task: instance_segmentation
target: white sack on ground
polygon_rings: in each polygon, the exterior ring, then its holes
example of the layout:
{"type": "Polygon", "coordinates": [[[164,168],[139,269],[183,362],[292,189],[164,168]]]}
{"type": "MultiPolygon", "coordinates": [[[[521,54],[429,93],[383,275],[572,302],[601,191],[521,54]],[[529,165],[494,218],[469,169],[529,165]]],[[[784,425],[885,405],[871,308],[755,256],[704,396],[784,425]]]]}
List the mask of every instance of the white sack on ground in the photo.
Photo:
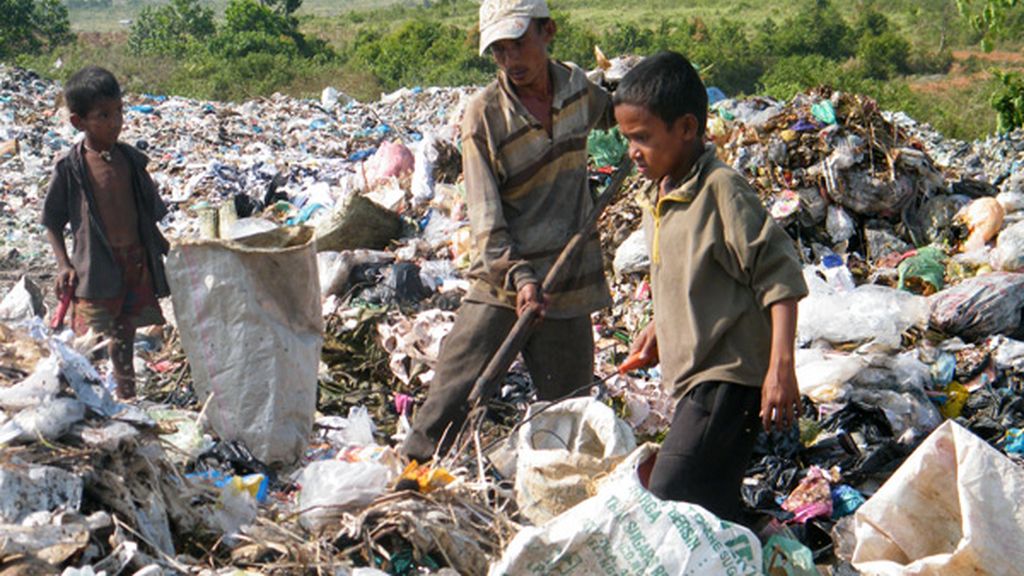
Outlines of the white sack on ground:
{"type": "Polygon", "coordinates": [[[167,270],[183,347],[189,359],[196,388],[202,399],[214,394],[206,414],[214,431],[224,440],[241,440],[263,462],[292,462],[301,456],[312,428],[316,401],[317,375],[322,344],[322,323],[315,247],[312,228],[284,228],[235,241],[205,240],[175,244],[168,257],[167,270]]]}

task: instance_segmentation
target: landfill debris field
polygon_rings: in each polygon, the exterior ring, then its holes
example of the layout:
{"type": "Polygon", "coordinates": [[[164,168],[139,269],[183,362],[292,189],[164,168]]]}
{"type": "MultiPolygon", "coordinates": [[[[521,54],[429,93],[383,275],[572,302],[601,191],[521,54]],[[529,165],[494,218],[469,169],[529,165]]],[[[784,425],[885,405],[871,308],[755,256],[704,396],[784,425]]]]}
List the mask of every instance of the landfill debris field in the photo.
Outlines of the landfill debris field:
{"type": "MultiPolygon", "coordinates": [[[[747,177],[799,251],[810,295],[799,303],[796,362],[803,411],[792,433],[761,433],[742,488],[747,525],[725,523],[697,505],[660,501],[644,489],[644,472],[670,424],[675,402],[661,387],[658,367],[618,374],[632,340],[653,316],[635,173],[598,221],[614,305],[593,315],[596,372],[590,396],[541,406],[521,359],[502,380],[499,392],[457,437],[455,449],[427,464],[404,461],[396,450],[433,379],[440,346],[467,291],[471,246],[461,166],[459,120],[476,87],[402,89],[367,104],[328,87],[320,99],[264,98],[239,103],[207,102],[162,95],[126,94],[122,139],[150,157],[148,169],[170,211],[158,226],[173,244],[166,263],[173,296],[160,302],[167,325],[138,331],[134,353],[138,398],[119,402],[103,337],[53,327],[55,266],[39,217],[53,164],[78,138],[59,102],[61,86],[22,69],[0,65],[0,574],[442,574],[595,573],[896,574],[1021,573],[1024,516],[1024,131],[968,143],[950,140],[899,112],[883,111],[869,96],[815,89],[788,101],[713,96],[707,133],[722,159],[747,177]]],[[[615,130],[590,136],[590,181],[595,195],[603,193],[626,142],[615,130]]],[[[613,69],[591,73],[607,82],[613,69]]]]}

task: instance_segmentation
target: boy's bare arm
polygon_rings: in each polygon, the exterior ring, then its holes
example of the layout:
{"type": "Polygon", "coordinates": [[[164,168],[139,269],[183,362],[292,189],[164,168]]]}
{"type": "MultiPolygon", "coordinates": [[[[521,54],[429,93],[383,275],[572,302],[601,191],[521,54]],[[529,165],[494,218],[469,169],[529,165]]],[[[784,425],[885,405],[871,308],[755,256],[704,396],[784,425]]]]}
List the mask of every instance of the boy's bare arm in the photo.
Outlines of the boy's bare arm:
{"type": "Polygon", "coordinates": [[[58,266],[58,271],[56,279],[56,283],[57,297],[60,298],[65,291],[69,289],[73,290],[77,284],[77,274],[70,262],[65,243],[62,231],[47,227],[47,238],[53,250],[58,266]]]}
{"type": "Polygon", "coordinates": [[[761,417],[765,431],[775,430],[780,431],[785,430],[796,424],[799,417],[800,396],[795,373],[794,352],[794,344],[796,333],[797,299],[788,299],[773,303],[769,308],[772,324],[771,348],[769,366],[762,388],[761,417]]]}

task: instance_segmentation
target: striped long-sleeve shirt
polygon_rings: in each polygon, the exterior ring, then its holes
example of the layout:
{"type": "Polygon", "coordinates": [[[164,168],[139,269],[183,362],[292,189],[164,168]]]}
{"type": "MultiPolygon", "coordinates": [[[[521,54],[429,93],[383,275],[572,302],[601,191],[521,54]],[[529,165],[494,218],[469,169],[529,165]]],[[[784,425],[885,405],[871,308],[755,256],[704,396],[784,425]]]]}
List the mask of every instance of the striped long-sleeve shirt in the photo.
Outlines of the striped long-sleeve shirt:
{"type": "MultiPolygon", "coordinates": [[[[591,128],[611,126],[614,121],[611,99],[605,91],[588,81],[583,71],[574,65],[550,61],[549,66],[553,83],[552,128],[550,136],[516,96],[504,74],[475,95],[467,107],[462,123],[463,164],[473,245],[472,263],[468,274],[474,281],[467,300],[514,308],[517,289],[530,282],[540,283],[593,206],[587,180],[587,137],[591,128]]],[[[587,314],[610,304],[597,232],[586,244],[561,291],[549,294],[551,301],[546,314],[553,318],[569,318],[587,314]]]]}

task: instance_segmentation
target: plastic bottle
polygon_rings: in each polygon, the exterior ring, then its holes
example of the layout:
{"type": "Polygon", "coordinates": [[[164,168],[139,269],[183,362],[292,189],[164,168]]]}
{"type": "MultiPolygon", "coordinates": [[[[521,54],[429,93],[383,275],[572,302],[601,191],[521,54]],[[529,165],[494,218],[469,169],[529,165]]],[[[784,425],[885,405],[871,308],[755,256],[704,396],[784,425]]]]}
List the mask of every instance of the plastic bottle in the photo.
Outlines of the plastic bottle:
{"type": "Polygon", "coordinates": [[[853,290],[856,286],[852,275],[850,271],[843,262],[842,258],[834,254],[830,254],[822,257],[822,268],[828,284],[835,290],[840,292],[853,290]]]}

